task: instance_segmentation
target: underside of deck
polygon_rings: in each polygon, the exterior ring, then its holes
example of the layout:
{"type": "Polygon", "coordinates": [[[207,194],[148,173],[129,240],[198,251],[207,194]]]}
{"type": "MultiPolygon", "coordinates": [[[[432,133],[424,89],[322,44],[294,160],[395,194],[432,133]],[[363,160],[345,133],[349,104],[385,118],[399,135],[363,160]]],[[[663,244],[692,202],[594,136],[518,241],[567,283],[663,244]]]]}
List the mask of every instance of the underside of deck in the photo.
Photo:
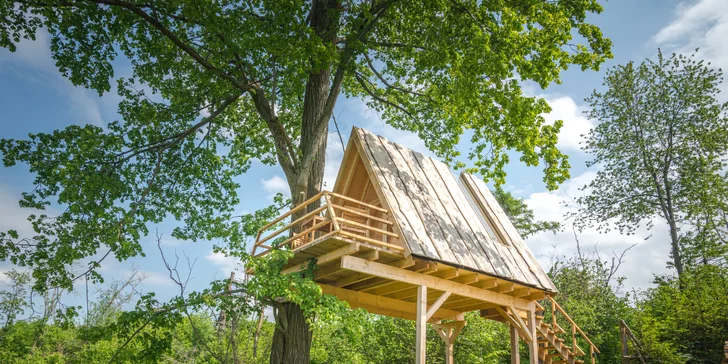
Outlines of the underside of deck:
{"type": "Polygon", "coordinates": [[[316,261],[315,278],[325,293],[336,296],[349,303],[352,308],[363,308],[373,313],[415,320],[418,286],[428,285],[427,303],[434,303],[446,292],[451,292],[433,314],[432,321],[447,319],[453,320],[461,319],[464,312],[477,311],[501,305],[510,305],[524,310],[532,306],[532,301],[545,298],[545,293],[541,290],[489,276],[482,273],[412,256],[405,257],[403,253],[332,234],[317,239],[295,251],[295,255],[284,269],[284,274],[304,269],[312,260],[316,261]]]}

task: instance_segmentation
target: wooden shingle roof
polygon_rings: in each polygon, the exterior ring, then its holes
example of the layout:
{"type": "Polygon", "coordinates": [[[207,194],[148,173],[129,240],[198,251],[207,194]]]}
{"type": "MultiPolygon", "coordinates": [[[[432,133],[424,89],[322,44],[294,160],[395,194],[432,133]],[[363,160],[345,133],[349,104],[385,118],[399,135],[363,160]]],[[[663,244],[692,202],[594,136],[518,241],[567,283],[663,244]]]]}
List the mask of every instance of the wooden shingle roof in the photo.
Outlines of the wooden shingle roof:
{"type": "Polygon", "coordinates": [[[469,174],[461,174],[461,185],[446,164],[398,145],[360,128],[354,128],[346,154],[358,151],[380,199],[383,206],[390,211],[401,234],[403,242],[411,254],[419,258],[437,261],[520,283],[548,291],[556,291],[554,286],[483,181],[469,174]]]}

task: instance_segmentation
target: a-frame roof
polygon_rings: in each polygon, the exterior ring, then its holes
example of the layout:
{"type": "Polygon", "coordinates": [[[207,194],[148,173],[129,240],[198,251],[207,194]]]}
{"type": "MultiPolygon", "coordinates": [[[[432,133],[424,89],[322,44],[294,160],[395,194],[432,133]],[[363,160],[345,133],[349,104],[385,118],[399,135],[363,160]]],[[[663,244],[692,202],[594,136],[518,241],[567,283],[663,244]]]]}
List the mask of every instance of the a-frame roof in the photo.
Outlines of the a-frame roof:
{"type": "Polygon", "coordinates": [[[461,184],[457,180],[447,165],[359,128],[353,129],[334,190],[339,193],[344,193],[342,185],[347,184],[345,171],[350,171],[360,158],[382,205],[390,211],[406,249],[415,257],[436,261],[523,284],[543,290],[555,292],[555,287],[535,258],[483,181],[469,174],[461,174],[461,184]]]}

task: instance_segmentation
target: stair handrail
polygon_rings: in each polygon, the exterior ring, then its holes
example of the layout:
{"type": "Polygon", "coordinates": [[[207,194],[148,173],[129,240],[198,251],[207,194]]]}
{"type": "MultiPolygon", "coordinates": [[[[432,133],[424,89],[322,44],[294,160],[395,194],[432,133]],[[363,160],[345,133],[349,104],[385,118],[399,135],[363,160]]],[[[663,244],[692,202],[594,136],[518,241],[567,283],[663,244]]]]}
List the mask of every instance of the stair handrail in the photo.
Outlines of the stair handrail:
{"type": "MultiPolygon", "coordinates": [[[[575,336],[574,330],[580,333],[585,340],[589,343],[590,347],[590,351],[593,356],[593,352],[600,353],[600,352],[596,346],[566,312],[551,296],[546,296],[552,304],[552,308],[556,309],[571,323],[572,327],[572,336],[575,336]]],[[[555,315],[553,315],[553,319],[555,323],[555,315]]]]}
{"type": "MultiPolygon", "coordinates": [[[[628,340],[632,342],[635,353],[636,351],[637,357],[641,363],[646,364],[645,360],[641,352],[641,346],[639,342],[630,329],[624,320],[620,319],[620,331],[622,350],[622,359],[634,359],[629,354],[629,349],[627,344],[628,340]]],[[[728,351],[728,344],[727,349],[728,351]]]]}

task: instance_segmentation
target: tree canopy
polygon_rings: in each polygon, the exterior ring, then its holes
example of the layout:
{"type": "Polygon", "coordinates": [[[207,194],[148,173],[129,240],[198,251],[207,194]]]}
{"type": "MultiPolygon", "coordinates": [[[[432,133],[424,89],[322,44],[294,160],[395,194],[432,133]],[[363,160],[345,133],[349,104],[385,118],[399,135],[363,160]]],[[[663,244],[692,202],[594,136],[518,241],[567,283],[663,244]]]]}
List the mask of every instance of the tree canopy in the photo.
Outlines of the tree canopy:
{"type": "MultiPolygon", "coordinates": [[[[599,123],[586,137],[584,149],[595,158],[588,164],[601,167],[595,179],[585,187],[590,193],[576,200],[579,207],[577,224],[582,227],[594,224],[605,230],[615,225],[623,232],[632,233],[643,223],[652,228],[654,216],[659,216],[669,227],[673,265],[679,275],[684,272],[683,245],[690,241],[723,246],[725,213],[728,209],[728,178],[726,174],[728,146],[728,103],[718,102],[722,72],[693,57],[674,54],[665,58],[660,51],[656,60],[647,60],[636,66],[633,62],[608,70],[604,81],[607,91],[601,92],[595,91],[588,100],[592,108],[587,115],[599,123]],[[711,238],[705,239],[707,233],[711,238]]],[[[711,250],[703,245],[700,251],[711,250]]]]}
{"type": "Polygon", "coordinates": [[[3,233],[0,258],[34,268],[37,287],[57,286],[70,287],[75,276],[69,272],[69,263],[100,254],[88,267],[93,278],[100,260],[110,255],[123,260],[143,253],[138,239],[148,234],[148,225],[170,216],[185,223],[173,233],[180,239],[241,239],[241,234],[228,226],[238,201],[235,177],[248,170],[253,159],[282,166],[296,200],[299,191],[320,188],[327,124],[339,94],[364,97],[393,127],[416,132],[437,155],[451,162],[459,152],[455,146],[466,129],[472,131],[473,148],[469,153],[481,175],[502,181],[508,148],[522,153],[522,161],[532,166],[544,162],[545,182],[551,188],[568,177],[567,157],[555,148],[560,124],[546,125],[540,114],[550,109],[543,99],[522,95],[518,79],[545,85],[559,80],[559,73],[574,64],[586,69],[596,69],[610,54],[610,41],[586,20],[587,14],[603,10],[595,0],[545,2],[536,0],[507,4],[497,1],[354,2],[208,1],[164,1],[151,3],[121,0],[4,2],[0,7],[0,45],[12,50],[22,38],[33,39],[39,30],[51,33],[51,51],[60,72],[77,85],[92,88],[101,94],[115,89],[124,99],[118,106],[122,119],[104,127],[75,125],[47,134],[31,134],[28,139],[0,141],[5,167],[25,162],[36,176],[33,188],[25,193],[20,206],[43,209],[53,204],[63,207],[59,216],[31,215],[37,235],[19,238],[14,231],[3,233]],[[130,60],[132,77],[116,77],[117,60],[130,60]],[[572,30],[581,35],[586,44],[571,45],[572,30]]]}
{"type": "MultiPolygon", "coordinates": [[[[123,98],[119,105],[120,119],[102,127],[73,125],[50,133],[32,134],[25,140],[0,140],[5,167],[25,162],[36,177],[33,186],[23,196],[20,206],[42,210],[52,205],[60,207],[61,213],[30,215],[36,235],[22,238],[16,231],[0,232],[0,258],[32,269],[37,291],[50,287],[70,288],[81,275],[99,281],[98,267],[109,255],[119,260],[145,254],[139,242],[151,226],[169,216],[183,223],[172,234],[182,240],[219,239],[237,247],[245,243],[245,226],[231,215],[239,203],[236,178],[248,170],[253,160],[279,165],[286,177],[294,205],[321,189],[329,121],[339,96],[361,97],[392,126],[416,133],[439,157],[455,166],[460,139],[467,131],[473,148],[466,152],[478,173],[501,184],[510,149],[527,165],[543,165],[545,185],[552,189],[569,177],[567,157],[556,148],[561,121],[549,126],[541,115],[551,110],[544,99],[523,94],[520,82],[533,82],[543,87],[559,80],[559,74],[573,65],[594,70],[611,55],[611,43],[586,17],[603,9],[596,0],[522,1],[515,2],[463,0],[394,1],[299,1],[255,0],[243,2],[166,0],[150,2],[135,0],[21,0],[0,2],[0,45],[13,51],[20,39],[34,39],[39,30],[50,33],[52,54],[60,73],[76,85],[94,89],[100,94],[115,91],[123,98]],[[88,270],[79,274],[71,271],[71,262],[88,261],[88,270]],[[132,75],[118,78],[118,68],[129,62],[132,75]]],[[[307,361],[284,356],[274,362],[307,361]]],[[[291,355],[308,350],[287,350],[291,355]]]]}

